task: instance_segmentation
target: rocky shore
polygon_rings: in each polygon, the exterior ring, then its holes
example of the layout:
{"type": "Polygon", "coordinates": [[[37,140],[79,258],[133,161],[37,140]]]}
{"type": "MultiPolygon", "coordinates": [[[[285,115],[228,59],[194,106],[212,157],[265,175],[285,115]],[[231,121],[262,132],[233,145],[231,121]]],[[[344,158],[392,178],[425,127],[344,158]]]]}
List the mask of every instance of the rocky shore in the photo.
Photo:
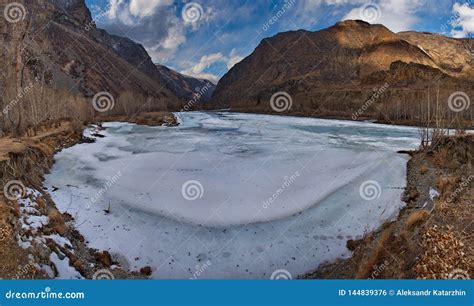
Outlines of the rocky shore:
{"type": "MultiPolygon", "coordinates": [[[[71,120],[59,120],[39,128],[26,136],[17,138],[5,137],[0,139],[0,179],[4,188],[0,200],[0,278],[9,279],[76,278],[146,278],[150,271],[149,267],[143,267],[140,271],[132,272],[125,271],[115,264],[114,260],[108,252],[88,248],[85,240],[73,226],[73,215],[61,214],[43,186],[43,178],[54,162],[54,155],[61,150],[79,143],[92,140],[83,137],[84,124],[71,120]]],[[[117,120],[152,125],[177,125],[176,116],[168,112],[148,113],[127,120],[127,118],[99,118],[106,121],[117,120]]]]}
{"type": "Polygon", "coordinates": [[[474,198],[473,182],[474,178],[474,135],[461,135],[460,136],[444,137],[429,147],[415,152],[410,152],[411,158],[408,163],[407,179],[408,183],[404,196],[406,207],[401,210],[396,221],[385,223],[377,232],[369,233],[359,241],[349,240],[346,246],[353,252],[352,257],[323,265],[316,270],[300,277],[308,279],[458,279],[470,278],[474,273],[472,234],[474,227],[472,222],[474,214],[472,202],[474,198]]]}

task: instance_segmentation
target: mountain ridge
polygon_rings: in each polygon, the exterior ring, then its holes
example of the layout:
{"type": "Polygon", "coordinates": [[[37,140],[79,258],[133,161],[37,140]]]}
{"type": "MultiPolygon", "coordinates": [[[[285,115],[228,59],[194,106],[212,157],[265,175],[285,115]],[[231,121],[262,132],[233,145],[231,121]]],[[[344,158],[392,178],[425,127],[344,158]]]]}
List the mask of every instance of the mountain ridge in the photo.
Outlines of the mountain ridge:
{"type": "Polygon", "coordinates": [[[386,82],[390,80],[390,85],[381,97],[365,113],[364,119],[377,119],[389,122],[399,122],[403,120],[424,120],[415,111],[420,103],[428,99],[430,103],[434,103],[435,87],[439,86],[440,92],[437,98],[446,101],[450,95],[461,88],[472,96],[474,73],[471,53],[464,40],[413,32],[394,33],[382,25],[372,25],[363,21],[348,20],[340,22],[329,28],[314,32],[303,30],[284,32],[262,40],[253,53],[237,64],[220,80],[209,105],[210,109],[229,108],[236,111],[272,113],[349,118],[373,95],[374,89],[383,87],[386,82]],[[270,106],[271,96],[278,92],[287,92],[292,98],[292,109],[274,111],[270,106]],[[407,70],[402,73],[399,66],[392,63],[404,63],[407,70]],[[409,78],[424,75],[424,82],[409,78]],[[412,89],[410,92],[403,91],[403,87],[412,89]],[[406,112],[411,108],[409,115],[399,115],[406,112]],[[435,49],[441,43],[443,50],[435,49]],[[439,84],[439,78],[444,80],[444,84],[439,84]]]}
{"type": "MultiPolygon", "coordinates": [[[[52,120],[67,117],[76,117],[82,120],[90,120],[101,114],[92,105],[96,96],[106,93],[111,106],[105,110],[111,114],[132,114],[137,112],[158,111],[178,111],[196,96],[193,91],[182,91],[178,86],[168,83],[171,79],[160,73],[143,46],[127,38],[111,34],[97,27],[84,0],[70,0],[66,1],[52,0],[23,0],[15,3],[20,13],[20,19],[11,21],[1,17],[0,25],[2,52],[0,63],[5,68],[0,74],[0,87],[4,92],[1,103],[3,109],[8,108],[8,112],[0,122],[3,131],[14,130],[22,130],[46,120],[52,120]],[[31,86],[30,95],[26,98],[17,99],[18,93],[31,86]],[[11,101],[20,101],[25,107],[10,107],[11,101]],[[48,109],[42,115],[37,109],[48,109]],[[60,103],[56,99],[60,99],[64,102],[60,103]]],[[[0,0],[0,6],[5,7],[10,1],[0,0]]]]}

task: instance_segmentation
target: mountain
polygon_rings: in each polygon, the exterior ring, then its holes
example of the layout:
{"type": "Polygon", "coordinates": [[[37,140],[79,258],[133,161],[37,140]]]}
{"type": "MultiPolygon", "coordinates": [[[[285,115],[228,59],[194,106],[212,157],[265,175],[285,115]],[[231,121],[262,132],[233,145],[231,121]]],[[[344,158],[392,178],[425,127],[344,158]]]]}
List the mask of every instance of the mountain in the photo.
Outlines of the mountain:
{"type": "Polygon", "coordinates": [[[168,89],[175,93],[178,97],[182,97],[188,101],[191,101],[199,95],[199,102],[206,103],[210,100],[215,89],[216,85],[211,82],[207,80],[194,78],[189,76],[184,75],[173,70],[167,67],[162,65],[156,64],[156,67],[159,73],[162,80],[166,82],[168,89]]]}
{"type": "Polygon", "coordinates": [[[422,121],[426,119],[419,111],[421,103],[441,101],[446,101],[453,92],[464,90],[472,97],[474,75],[472,52],[465,40],[455,39],[433,34],[412,32],[394,33],[382,25],[372,25],[362,21],[348,20],[321,31],[313,32],[302,30],[281,33],[263,40],[252,54],[236,65],[219,81],[209,106],[213,108],[230,108],[235,111],[296,114],[348,118],[372,118],[390,122],[398,122],[414,120],[422,121]],[[273,108],[270,102],[274,93],[285,92],[285,96],[273,100],[273,108]]]}
{"type": "Polygon", "coordinates": [[[156,81],[176,96],[181,101],[186,103],[194,98],[199,92],[203,92],[200,102],[207,102],[210,98],[216,86],[209,81],[195,78],[183,75],[165,66],[158,64],[154,64],[144,47],[130,39],[110,34],[103,30],[98,30],[102,36],[102,41],[106,43],[109,48],[114,50],[114,52],[131,64],[148,77],[156,81]]]}
{"type": "Polygon", "coordinates": [[[26,0],[15,2],[0,0],[0,5],[6,14],[11,13],[10,18],[0,18],[0,39],[2,56],[0,62],[3,68],[0,73],[1,105],[5,114],[0,119],[1,132],[27,129],[43,121],[67,117],[89,120],[99,114],[93,102],[101,101],[110,102],[111,107],[103,108],[110,114],[130,114],[143,111],[169,110],[174,111],[182,109],[192,96],[190,89],[202,84],[201,80],[185,78],[185,83],[190,85],[183,89],[176,85],[169,76],[174,73],[170,70],[165,75],[153,62],[143,46],[127,38],[112,35],[96,27],[84,0],[26,0]],[[105,100],[92,99],[96,97],[104,97],[105,91],[105,100]]]}

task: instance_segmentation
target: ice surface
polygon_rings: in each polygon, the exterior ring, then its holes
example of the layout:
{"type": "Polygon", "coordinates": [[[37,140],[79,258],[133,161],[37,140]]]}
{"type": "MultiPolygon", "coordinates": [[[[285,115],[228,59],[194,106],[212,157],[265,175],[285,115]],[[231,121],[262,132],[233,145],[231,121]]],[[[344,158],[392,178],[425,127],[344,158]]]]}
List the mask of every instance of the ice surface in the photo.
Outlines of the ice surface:
{"type": "Polygon", "coordinates": [[[246,114],[189,112],[178,114],[182,123],[179,127],[149,127],[123,123],[108,123],[95,143],[77,145],[58,154],[53,168],[45,183],[49,190],[54,186],[60,189],[51,193],[59,209],[74,216],[79,230],[87,239],[91,247],[108,250],[122,259],[122,265],[135,270],[147,265],[153,267],[153,278],[191,278],[204,263],[211,263],[204,273],[199,273],[201,278],[267,278],[276,269],[285,269],[295,276],[315,268],[325,261],[347,256],[346,241],[374,229],[384,221],[394,217],[403,204],[399,198],[405,185],[406,156],[397,154],[397,150],[417,148],[419,132],[416,128],[347,121],[246,114]],[[363,186],[368,182],[375,182],[375,196],[364,194],[363,186]],[[182,192],[188,184],[196,187],[197,194],[182,192]]]}

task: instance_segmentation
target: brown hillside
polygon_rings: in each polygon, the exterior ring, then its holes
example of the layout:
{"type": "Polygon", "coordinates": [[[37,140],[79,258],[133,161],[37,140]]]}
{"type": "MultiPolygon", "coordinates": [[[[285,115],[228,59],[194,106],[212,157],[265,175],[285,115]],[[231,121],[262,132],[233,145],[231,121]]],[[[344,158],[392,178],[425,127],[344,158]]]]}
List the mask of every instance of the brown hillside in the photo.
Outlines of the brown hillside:
{"type": "MultiPolygon", "coordinates": [[[[401,123],[425,123],[427,114],[420,113],[419,109],[430,104],[440,103],[444,106],[442,112],[448,120],[455,115],[447,109],[447,99],[453,92],[462,91],[471,97],[474,89],[471,52],[463,40],[458,40],[436,35],[410,32],[397,34],[380,25],[371,25],[365,22],[351,20],[338,23],[334,26],[317,32],[297,31],[282,33],[262,41],[253,53],[231,69],[220,81],[215,91],[211,104],[213,108],[230,108],[235,111],[261,112],[270,113],[274,112],[270,105],[271,95],[282,90],[286,92],[292,97],[292,107],[282,112],[289,114],[352,118],[356,112],[358,120],[370,118],[383,121],[401,123]],[[364,106],[364,112],[358,112],[364,106]],[[441,47],[435,48],[438,43],[441,47]]],[[[472,120],[472,108],[462,113],[465,119],[472,120]]]]}

